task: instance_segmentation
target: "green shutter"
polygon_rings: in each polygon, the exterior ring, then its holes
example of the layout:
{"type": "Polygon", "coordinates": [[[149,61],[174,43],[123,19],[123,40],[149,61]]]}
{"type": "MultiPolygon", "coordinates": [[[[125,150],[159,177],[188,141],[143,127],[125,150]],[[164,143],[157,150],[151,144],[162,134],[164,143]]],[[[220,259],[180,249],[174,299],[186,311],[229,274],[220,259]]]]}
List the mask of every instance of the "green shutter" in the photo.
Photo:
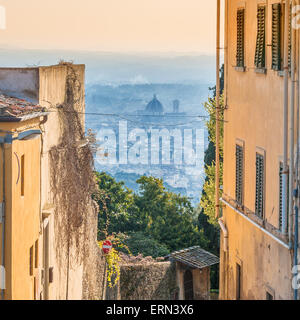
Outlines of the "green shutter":
{"type": "Polygon", "coordinates": [[[258,217],[263,218],[264,212],[264,170],[265,172],[264,163],[264,158],[261,154],[256,154],[256,193],[255,208],[255,212],[258,217]]]}
{"type": "Polygon", "coordinates": [[[244,27],[245,19],[245,10],[243,9],[239,9],[237,12],[237,45],[236,62],[236,66],[239,67],[244,67],[244,31],[245,25],[244,27]]]}
{"type": "Polygon", "coordinates": [[[243,181],[244,163],[244,155],[242,146],[236,145],[236,200],[241,206],[243,203],[243,181]]]}
{"type": "Polygon", "coordinates": [[[256,68],[265,68],[265,7],[263,6],[259,6],[257,12],[257,36],[256,45],[255,60],[255,64],[256,68]]]}
{"type": "Polygon", "coordinates": [[[282,69],[281,68],[281,4],[273,4],[272,7],[272,69],[277,71],[282,69]]]}
{"type": "Polygon", "coordinates": [[[280,163],[279,176],[279,229],[283,228],[282,227],[282,209],[283,201],[282,203],[283,195],[282,196],[283,189],[283,178],[282,180],[283,165],[284,164],[280,163]]]}
{"type": "MultiPolygon", "coordinates": [[[[281,161],[279,171],[279,230],[283,229],[282,228],[282,225],[283,201],[283,164],[281,161]]],[[[289,212],[289,192],[287,195],[287,212],[289,212]]],[[[287,175],[287,185],[289,185],[289,175],[287,175]]],[[[288,218],[287,220],[287,227],[288,225],[288,218]]]]}

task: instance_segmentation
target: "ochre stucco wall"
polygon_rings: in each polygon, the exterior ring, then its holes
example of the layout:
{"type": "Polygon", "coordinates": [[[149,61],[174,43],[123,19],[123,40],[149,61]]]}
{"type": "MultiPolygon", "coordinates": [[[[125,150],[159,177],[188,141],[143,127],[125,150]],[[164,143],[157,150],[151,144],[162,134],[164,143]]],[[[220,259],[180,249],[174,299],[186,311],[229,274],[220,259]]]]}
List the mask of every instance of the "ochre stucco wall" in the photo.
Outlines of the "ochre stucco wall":
{"type": "MultiPolygon", "coordinates": [[[[235,147],[237,142],[244,143],[244,205],[255,213],[255,200],[256,154],[257,150],[265,151],[265,221],[275,228],[279,228],[279,166],[283,156],[283,77],[276,71],[271,70],[271,41],[271,4],[279,1],[265,1],[249,0],[245,1],[229,0],[225,9],[227,15],[226,24],[227,41],[225,55],[225,101],[226,105],[224,129],[224,171],[223,175],[224,185],[223,193],[230,198],[235,200],[235,147]],[[267,7],[266,12],[266,62],[267,74],[255,73],[254,58],[256,43],[257,19],[257,3],[265,3],[267,7]],[[235,70],[236,60],[236,38],[237,34],[236,13],[239,7],[245,7],[245,72],[235,70]]],[[[275,299],[292,299],[291,276],[292,263],[290,251],[252,224],[226,205],[223,209],[224,220],[229,234],[229,250],[225,261],[223,249],[223,240],[221,236],[220,293],[220,298],[227,299],[236,299],[236,263],[242,264],[242,299],[265,299],[267,288],[275,292],[275,299]]]]}

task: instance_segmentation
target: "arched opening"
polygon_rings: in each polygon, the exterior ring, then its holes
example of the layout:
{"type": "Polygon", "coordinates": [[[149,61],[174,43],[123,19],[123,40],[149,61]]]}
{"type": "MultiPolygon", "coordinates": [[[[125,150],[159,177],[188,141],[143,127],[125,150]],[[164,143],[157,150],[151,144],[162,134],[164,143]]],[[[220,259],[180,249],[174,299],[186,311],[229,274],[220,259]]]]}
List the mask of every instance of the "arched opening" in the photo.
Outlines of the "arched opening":
{"type": "Polygon", "coordinates": [[[193,276],[191,270],[186,270],[185,274],[184,275],[184,299],[187,300],[192,300],[194,299],[193,282],[193,276]]]}

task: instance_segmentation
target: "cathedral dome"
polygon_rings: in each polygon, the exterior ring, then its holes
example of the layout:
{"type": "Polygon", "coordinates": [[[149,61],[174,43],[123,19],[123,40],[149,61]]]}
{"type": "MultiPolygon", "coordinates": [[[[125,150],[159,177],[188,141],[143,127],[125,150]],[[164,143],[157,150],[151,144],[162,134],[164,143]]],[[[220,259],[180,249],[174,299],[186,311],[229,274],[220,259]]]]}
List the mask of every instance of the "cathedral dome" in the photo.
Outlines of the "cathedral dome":
{"type": "Polygon", "coordinates": [[[146,112],[153,113],[159,113],[159,114],[163,113],[164,109],[162,104],[161,103],[156,97],[156,95],[154,95],[153,99],[147,104],[146,108],[146,112]]]}

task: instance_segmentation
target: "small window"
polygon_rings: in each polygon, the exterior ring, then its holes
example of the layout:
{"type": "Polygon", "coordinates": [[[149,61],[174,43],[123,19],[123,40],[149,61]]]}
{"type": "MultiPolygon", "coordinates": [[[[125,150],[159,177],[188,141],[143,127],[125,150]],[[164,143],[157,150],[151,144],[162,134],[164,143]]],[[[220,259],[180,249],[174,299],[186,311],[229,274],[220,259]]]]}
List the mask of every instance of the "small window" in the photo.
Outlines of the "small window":
{"type": "Polygon", "coordinates": [[[259,6],[257,10],[257,36],[256,43],[255,60],[255,64],[256,68],[261,69],[265,68],[265,45],[266,47],[265,40],[265,23],[266,7],[264,6],[259,6]]]}
{"type": "Polygon", "coordinates": [[[255,211],[256,215],[263,219],[264,215],[264,203],[265,177],[265,163],[264,156],[258,153],[256,155],[256,194],[255,207],[255,211]]]}
{"type": "Polygon", "coordinates": [[[241,206],[243,203],[243,190],[244,172],[244,154],[243,147],[238,145],[236,145],[236,200],[241,206]]]}
{"type": "Polygon", "coordinates": [[[236,62],[236,66],[239,67],[244,67],[244,48],[245,42],[244,44],[245,20],[245,9],[239,9],[237,12],[237,45],[236,62]]]}
{"type": "Polygon", "coordinates": [[[29,273],[31,277],[33,274],[34,258],[34,250],[33,245],[31,248],[30,246],[29,259],[29,273]]]}
{"type": "Polygon", "coordinates": [[[38,240],[36,240],[35,245],[35,268],[38,268],[38,264],[39,252],[38,244],[38,240]]]}
{"type": "Polygon", "coordinates": [[[242,272],[241,265],[237,263],[236,266],[236,300],[241,300],[241,291],[242,287],[241,289],[242,281],[242,272]]]}
{"type": "Polygon", "coordinates": [[[21,196],[24,196],[25,186],[25,157],[26,156],[22,155],[21,160],[21,196]]]}

